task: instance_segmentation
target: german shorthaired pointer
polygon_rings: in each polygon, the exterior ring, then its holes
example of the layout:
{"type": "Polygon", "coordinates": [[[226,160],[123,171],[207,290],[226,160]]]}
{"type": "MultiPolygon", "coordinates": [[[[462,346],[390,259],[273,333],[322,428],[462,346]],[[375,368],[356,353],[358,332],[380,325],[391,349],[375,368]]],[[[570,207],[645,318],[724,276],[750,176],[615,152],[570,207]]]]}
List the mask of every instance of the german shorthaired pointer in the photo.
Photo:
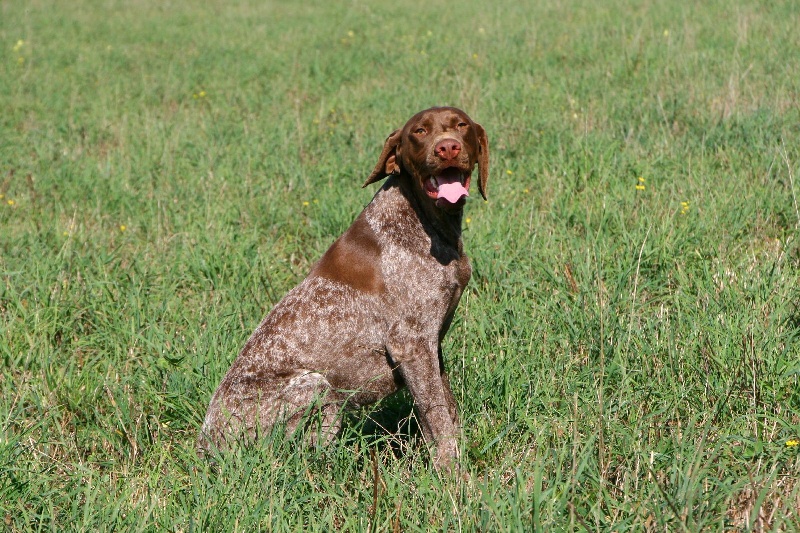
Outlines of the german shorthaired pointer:
{"type": "Polygon", "coordinates": [[[234,439],[254,440],[276,423],[283,423],[289,433],[310,420],[308,413],[317,412],[322,426],[312,430],[312,442],[329,443],[341,427],[341,408],[369,405],[407,385],[411,392],[426,442],[435,446],[434,466],[448,469],[459,454],[459,422],[454,398],[444,368],[441,345],[462,293],[471,275],[471,265],[464,253],[461,236],[462,210],[471,182],[471,174],[477,163],[479,192],[486,199],[489,164],[488,138],[482,126],[472,121],[463,111],[448,106],[423,110],[387,138],[377,164],[363,186],[390,177],[355,221],[313,267],[308,277],[281,300],[253,333],[212,396],[199,439],[200,452],[226,447],[234,439]]]}

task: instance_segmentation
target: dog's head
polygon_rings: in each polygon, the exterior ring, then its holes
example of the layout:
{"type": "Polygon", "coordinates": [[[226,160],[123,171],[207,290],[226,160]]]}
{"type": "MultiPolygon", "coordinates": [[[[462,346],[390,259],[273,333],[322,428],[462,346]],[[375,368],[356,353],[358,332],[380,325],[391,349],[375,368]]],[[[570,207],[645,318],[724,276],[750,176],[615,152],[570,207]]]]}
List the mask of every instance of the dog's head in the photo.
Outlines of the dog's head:
{"type": "Polygon", "coordinates": [[[377,164],[364,184],[366,186],[393,174],[404,174],[410,177],[419,196],[427,198],[438,207],[447,210],[459,209],[463,206],[470,187],[472,171],[477,163],[479,172],[478,188],[483,198],[487,198],[489,163],[488,138],[483,127],[470,119],[466,113],[454,107],[435,107],[417,113],[400,129],[394,131],[387,139],[377,164]]]}

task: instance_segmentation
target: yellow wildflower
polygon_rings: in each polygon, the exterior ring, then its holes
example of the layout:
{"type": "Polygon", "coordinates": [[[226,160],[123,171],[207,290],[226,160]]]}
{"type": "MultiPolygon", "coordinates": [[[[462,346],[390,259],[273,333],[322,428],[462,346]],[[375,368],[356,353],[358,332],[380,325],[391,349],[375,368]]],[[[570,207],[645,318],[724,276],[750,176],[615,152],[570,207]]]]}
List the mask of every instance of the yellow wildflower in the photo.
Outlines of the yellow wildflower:
{"type": "Polygon", "coordinates": [[[126,231],[127,228],[126,225],[120,225],[119,228],[120,231],[122,232],[126,231]]]}
{"type": "Polygon", "coordinates": [[[472,218],[468,217],[465,220],[466,225],[471,223],[471,219],[472,218]]]}
{"type": "Polygon", "coordinates": [[[512,175],[513,173],[513,171],[509,169],[507,169],[506,172],[508,175],[512,175]]]}
{"type": "Polygon", "coordinates": [[[800,445],[800,440],[796,439],[791,439],[786,442],[786,446],[793,447],[800,445]]]}
{"type": "Polygon", "coordinates": [[[686,214],[689,210],[689,203],[688,201],[684,201],[682,202],[681,203],[681,214],[686,214]]]}
{"type": "Polygon", "coordinates": [[[17,41],[13,48],[14,53],[15,52],[18,52],[24,45],[25,44],[24,40],[21,39],[17,41]]]}
{"type": "Polygon", "coordinates": [[[644,191],[645,189],[645,178],[640,176],[638,179],[638,182],[635,188],[638,191],[644,191]]]}
{"type": "Polygon", "coordinates": [[[8,205],[11,206],[15,205],[15,201],[13,199],[9,199],[7,202],[8,205]]]}
{"type": "Polygon", "coordinates": [[[307,201],[303,201],[302,204],[305,207],[307,207],[311,204],[307,201]]]}

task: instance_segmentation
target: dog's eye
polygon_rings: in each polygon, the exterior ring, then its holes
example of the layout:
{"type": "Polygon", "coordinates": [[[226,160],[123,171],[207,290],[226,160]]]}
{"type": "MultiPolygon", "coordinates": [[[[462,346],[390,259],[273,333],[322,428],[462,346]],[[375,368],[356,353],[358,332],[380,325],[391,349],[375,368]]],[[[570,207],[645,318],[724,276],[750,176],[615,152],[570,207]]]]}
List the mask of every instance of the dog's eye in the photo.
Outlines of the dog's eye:
{"type": "Polygon", "coordinates": [[[468,125],[468,124],[464,122],[459,122],[461,123],[458,123],[457,127],[459,130],[467,127],[468,125]]]}
{"type": "Polygon", "coordinates": [[[418,135],[423,135],[427,133],[426,129],[421,127],[419,128],[417,128],[414,133],[415,133],[418,135]]]}

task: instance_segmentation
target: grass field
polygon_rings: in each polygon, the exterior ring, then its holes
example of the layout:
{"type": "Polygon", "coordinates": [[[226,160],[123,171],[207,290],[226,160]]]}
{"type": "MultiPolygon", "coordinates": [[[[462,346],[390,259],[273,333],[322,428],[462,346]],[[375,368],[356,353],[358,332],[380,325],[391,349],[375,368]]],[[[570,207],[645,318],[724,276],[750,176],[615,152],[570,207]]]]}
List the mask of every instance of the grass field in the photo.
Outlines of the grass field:
{"type": "Polygon", "coordinates": [[[761,530],[796,531],[800,526],[800,209],[800,12],[795,2],[575,2],[309,1],[151,2],[146,1],[0,2],[0,527],[12,531],[70,530],[281,531],[761,530]],[[475,271],[445,343],[445,357],[464,424],[462,479],[432,474],[406,394],[384,401],[373,413],[356,413],[334,446],[313,450],[276,434],[260,449],[238,451],[212,467],[197,457],[194,442],[211,393],[253,328],[358,214],[376,188],[360,189],[389,133],[417,111],[437,103],[463,107],[490,135],[492,166],[488,203],[473,198],[466,208],[465,243],[475,271]]]}

